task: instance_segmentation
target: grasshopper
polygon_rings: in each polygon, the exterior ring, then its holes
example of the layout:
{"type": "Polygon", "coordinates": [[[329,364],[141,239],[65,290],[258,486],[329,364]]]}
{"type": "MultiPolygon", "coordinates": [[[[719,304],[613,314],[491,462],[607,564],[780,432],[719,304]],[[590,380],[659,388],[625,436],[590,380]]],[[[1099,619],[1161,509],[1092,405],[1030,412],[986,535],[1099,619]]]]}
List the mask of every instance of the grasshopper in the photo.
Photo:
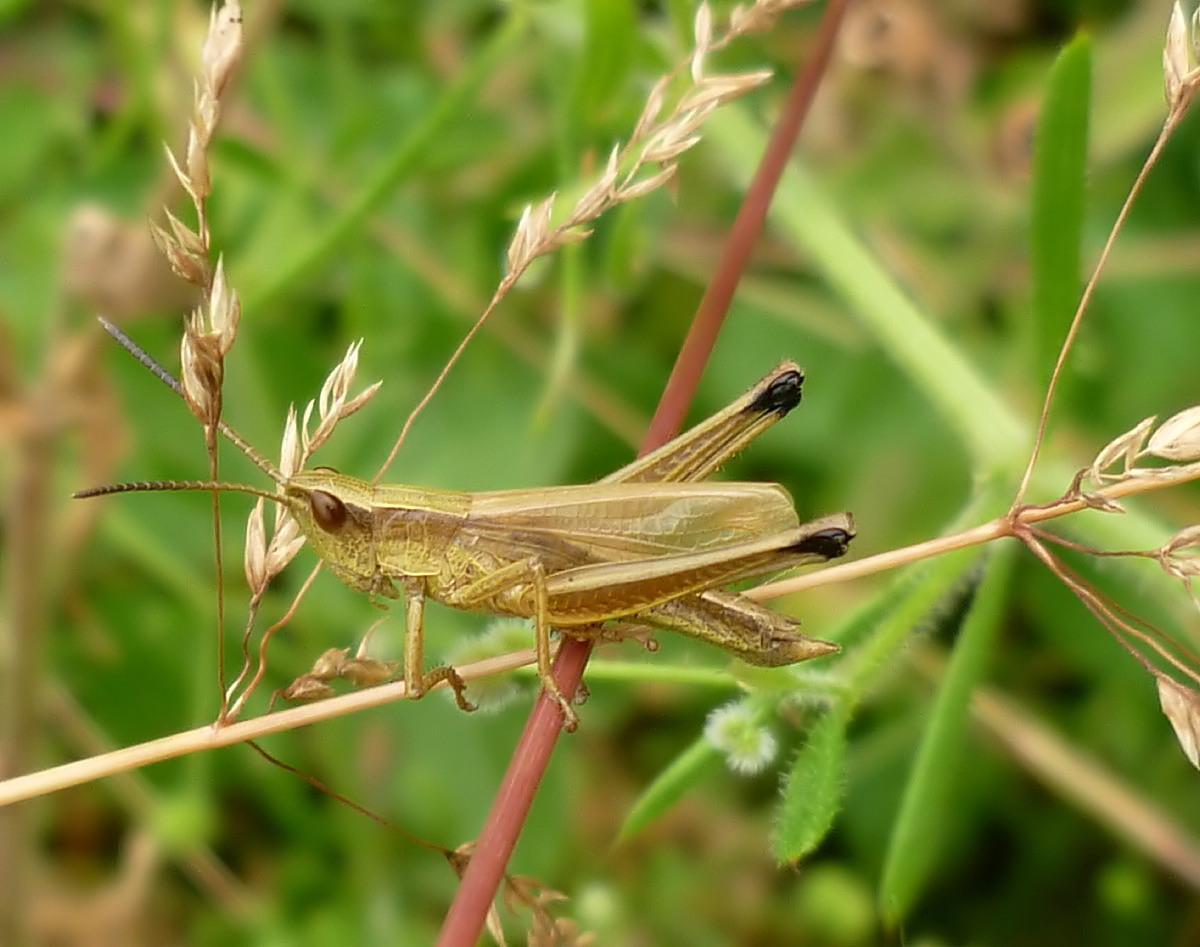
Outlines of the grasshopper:
{"type": "Polygon", "coordinates": [[[317,554],[337,577],[373,600],[403,598],[407,611],[403,671],[408,696],[418,698],[436,683],[448,682],[461,708],[471,710],[461,677],[449,666],[424,669],[424,612],[426,599],[468,611],[533,619],[539,679],[560,706],[569,730],[578,717],[551,675],[550,629],[581,638],[604,638],[606,623],[672,631],[712,643],[755,666],[783,666],[836,652],[838,646],[801,635],[796,622],[720,586],[844,555],[855,532],[851,515],[839,512],[801,525],[787,490],[773,483],[700,482],[799,403],[804,375],[795,364],[786,361],[732,404],[677,438],[594,484],[472,493],[399,485],[377,485],[322,467],[285,477],[229,428],[223,432],[278,484],[276,494],[241,484],[187,481],[121,484],[81,491],[76,498],[140,490],[226,490],[262,495],[286,507],[317,554]]]}

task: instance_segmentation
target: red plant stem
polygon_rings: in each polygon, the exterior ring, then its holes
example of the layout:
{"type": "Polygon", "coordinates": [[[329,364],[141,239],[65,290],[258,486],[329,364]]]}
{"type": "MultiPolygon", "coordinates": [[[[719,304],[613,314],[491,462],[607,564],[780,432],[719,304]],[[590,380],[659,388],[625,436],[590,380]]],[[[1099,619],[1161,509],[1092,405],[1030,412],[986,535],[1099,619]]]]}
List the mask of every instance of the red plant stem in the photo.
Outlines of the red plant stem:
{"type": "MultiPolygon", "coordinates": [[[[700,304],[638,455],[664,444],[679,430],[768,210],[769,204],[831,56],[836,35],[849,0],[830,0],[810,59],[803,63],[726,242],[716,272],[700,304]]],[[[560,706],[543,692],[538,697],[514,752],[455,898],[447,914],[437,942],[440,947],[476,944],[563,725],[560,706]]],[[[553,671],[561,692],[569,698],[576,693],[593,644],[568,637],[563,641],[553,671]]]]}
{"type": "Polygon", "coordinates": [[[751,256],[774,194],[833,51],[837,32],[849,0],[830,0],[813,49],[794,81],[773,133],[731,228],[713,277],[704,294],[666,385],[657,410],[646,432],[643,451],[661,445],[677,434],[714,346],[741,276],[751,256]]]}

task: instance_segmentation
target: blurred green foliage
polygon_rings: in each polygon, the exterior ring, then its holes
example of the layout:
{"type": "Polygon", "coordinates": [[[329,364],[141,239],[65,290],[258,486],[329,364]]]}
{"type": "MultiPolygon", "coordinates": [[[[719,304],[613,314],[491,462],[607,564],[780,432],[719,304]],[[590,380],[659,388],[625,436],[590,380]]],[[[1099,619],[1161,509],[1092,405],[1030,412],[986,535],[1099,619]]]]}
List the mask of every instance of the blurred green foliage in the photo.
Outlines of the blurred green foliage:
{"type": "MultiPolygon", "coordinates": [[[[561,743],[511,867],[569,896],[560,911],[607,943],[871,944],[890,917],[910,943],[1181,944],[1199,936],[1194,885],[1128,838],[1124,822],[1013,753],[1005,735],[964,722],[965,694],[935,700],[941,664],[908,658],[947,652],[961,627],[982,650],[959,663],[1128,786],[1129,800],[1193,834],[1177,841],[1196,859],[1200,796],[1145,674],[1043,567],[1019,553],[998,573],[973,554],[781,602],[815,634],[847,644],[839,660],[748,681],[779,704],[769,723],[783,749],[777,767],[748,778],[696,761],[706,713],[738,695],[739,671],[714,650],[664,637],[653,656],[628,643],[597,659],[579,733],[561,743]],[[613,845],[639,796],[649,805],[679,760],[688,764],[656,818],[613,845]],[[943,737],[912,776],[931,715],[943,737]],[[826,797],[806,811],[806,778],[826,797]]],[[[1070,261],[1059,240],[1081,231],[1083,260],[1092,260],[1163,116],[1158,62],[1168,6],[1072,3],[1031,18],[948,5],[895,4],[888,31],[870,19],[886,4],[859,5],[796,155],[805,178],[788,186],[705,377],[694,418],[720,407],[786,356],[809,373],[803,408],[730,465],[728,476],[784,482],[805,514],[853,510],[860,558],[994,516],[1011,496],[1060,329],[1033,322],[1031,271],[1058,282],[1037,298],[1060,304],[1083,275],[1030,264],[1031,245],[1070,261]],[[1077,137],[1082,67],[1092,61],[1085,206],[1031,211],[1030,136],[1058,51],[1085,20],[1093,29],[1054,105],[1077,137]],[[826,218],[852,236],[863,258],[821,253],[826,218]],[[918,326],[947,348],[905,350],[918,326]],[[912,317],[890,308],[896,286],[908,297],[912,317]]],[[[341,426],[319,461],[364,476],[379,465],[400,425],[492,292],[520,209],[554,191],[577,193],[634,125],[651,82],[688,49],[692,6],[585,0],[307,3],[246,3],[249,45],[213,154],[212,231],[246,310],[224,389],[226,419],[273,456],[288,405],[308,400],[351,341],[365,337],[359,379],[386,383],[369,409],[341,426]]],[[[42,766],[203,724],[217,709],[212,531],[204,496],[163,494],[71,505],[69,491],[101,481],[204,476],[203,436],[181,403],[93,327],[96,311],[116,317],[163,364],[175,366],[183,297],[154,273],[144,223],[165,202],[182,214],[159,143],[181,150],[207,11],[197,3],[2,4],[0,101],[0,424],[8,436],[0,476],[13,497],[27,431],[55,414],[50,506],[45,512],[44,643],[33,666],[47,709],[32,756],[42,766]],[[85,721],[103,744],[81,741],[85,721]]],[[[592,239],[535,270],[501,307],[413,430],[392,479],[468,490],[589,481],[625,463],[652,409],[789,80],[811,45],[817,10],[719,55],[719,72],[773,66],[778,78],[731,113],[683,163],[678,183],[601,220],[592,239]]],[[[134,906],[145,943],[430,943],[456,885],[444,863],[238,747],[153,767],[135,777],[148,794],[138,806],[113,782],[61,793],[26,808],[47,873],[37,898],[113,882],[137,836],[153,838],[160,858],[134,906]],[[244,913],[192,872],[200,853],[215,852],[252,905],[244,913]]],[[[1196,402],[1197,129],[1188,123],[1141,195],[1072,358],[1034,502],[1052,499],[1102,445],[1149,414],[1164,416],[1196,402]]],[[[269,739],[265,748],[408,831],[451,848],[476,836],[529,705],[532,690],[499,714],[464,716],[439,695],[269,739]]],[[[266,694],[304,672],[324,648],[354,645],[379,613],[326,575],[273,648],[266,694]]],[[[1105,593],[1180,638],[1197,628],[1185,596],[1152,572],[1072,556],[1070,563],[1105,593]]],[[[1193,487],[1137,503],[1132,525],[1064,524],[1073,537],[1157,542],[1200,517],[1193,487]]],[[[227,650],[236,656],[242,616],[240,541],[247,504],[224,502],[227,650]]],[[[485,620],[439,609],[428,614],[429,654],[444,655],[485,620]]],[[[263,615],[281,615],[304,573],[299,563],[277,584],[263,615]]],[[[374,641],[380,657],[398,654],[403,617],[393,611],[374,641]]],[[[229,451],[224,475],[257,483],[257,471],[229,451]]]]}

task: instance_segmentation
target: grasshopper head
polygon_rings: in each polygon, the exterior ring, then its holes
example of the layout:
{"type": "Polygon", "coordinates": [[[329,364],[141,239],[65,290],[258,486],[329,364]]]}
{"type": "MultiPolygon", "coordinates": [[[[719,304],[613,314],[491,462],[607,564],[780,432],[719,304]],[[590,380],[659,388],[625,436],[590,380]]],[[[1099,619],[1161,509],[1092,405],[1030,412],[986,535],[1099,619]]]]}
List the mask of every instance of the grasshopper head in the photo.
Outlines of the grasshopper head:
{"type": "Polygon", "coordinates": [[[373,488],[366,482],[325,468],[298,473],[284,482],[281,500],[295,519],[314,550],[342,580],[353,587],[371,593],[389,595],[389,589],[380,589],[373,526],[373,488]]]}

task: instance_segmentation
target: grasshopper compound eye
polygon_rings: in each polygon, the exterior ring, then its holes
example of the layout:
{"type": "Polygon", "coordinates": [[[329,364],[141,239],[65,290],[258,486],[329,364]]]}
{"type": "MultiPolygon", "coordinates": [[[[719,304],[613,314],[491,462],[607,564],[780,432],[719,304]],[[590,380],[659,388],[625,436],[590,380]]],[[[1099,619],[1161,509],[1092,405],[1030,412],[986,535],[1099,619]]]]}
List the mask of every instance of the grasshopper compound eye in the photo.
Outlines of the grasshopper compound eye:
{"type": "Polygon", "coordinates": [[[344,503],[337,497],[330,493],[320,490],[313,490],[308,495],[310,507],[314,521],[324,532],[333,533],[339,532],[344,525],[347,518],[347,511],[344,503]]]}

